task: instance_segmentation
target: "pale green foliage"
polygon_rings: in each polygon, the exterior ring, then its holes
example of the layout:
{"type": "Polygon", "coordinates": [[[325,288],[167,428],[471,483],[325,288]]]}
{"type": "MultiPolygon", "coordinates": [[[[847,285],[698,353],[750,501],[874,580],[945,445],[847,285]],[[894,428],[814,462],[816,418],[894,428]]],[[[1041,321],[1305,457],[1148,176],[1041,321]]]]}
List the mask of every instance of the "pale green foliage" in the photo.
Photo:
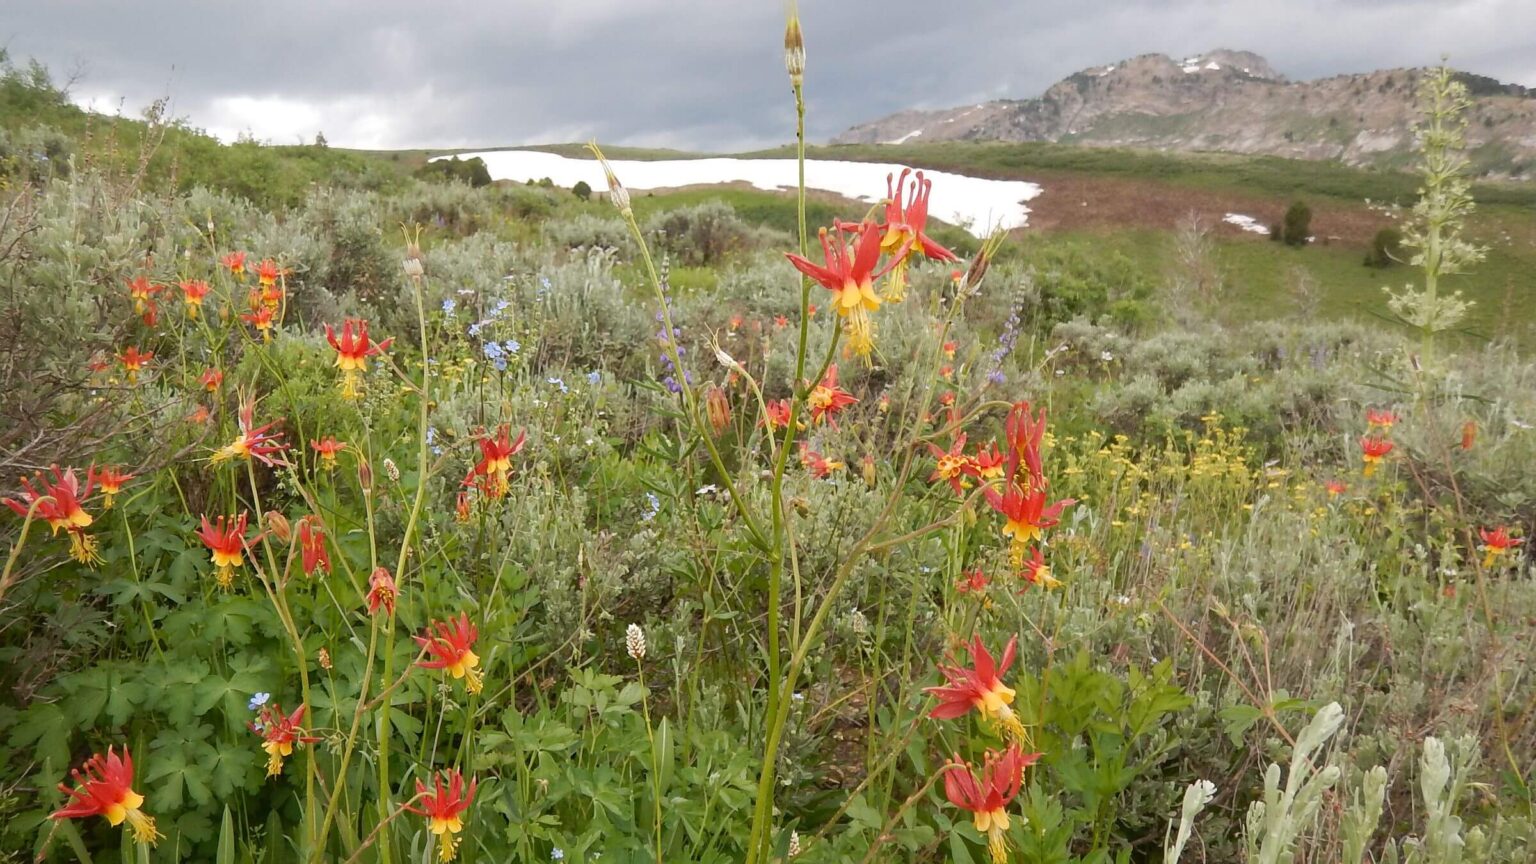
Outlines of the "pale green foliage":
{"type": "Polygon", "coordinates": [[[1388,781],[1387,770],[1381,766],[1376,766],[1363,774],[1360,787],[1355,790],[1351,803],[1344,815],[1341,827],[1343,850],[1340,864],[1361,864],[1369,840],[1376,829],[1382,813],[1388,781]]]}
{"type": "Polygon", "coordinates": [[[1165,864],[1178,864],[1184,849],[1191,835],[1194,821],[1199,814],[1214,798],[1217,789],[1209,780],[1201,780],[1191,784],[1186,788],[1182,801],[1177,834],[1171,846],[1165,841],[1165,864]]]}
{"type": "Polygon", "coordinates": [[[1335,765],[1326,765],[1320,769],[1315,768],[1312,758],[1339,730],[1344,720],[1343,708],[1336,702],[1324,706],[1297,738],[1283,792],[1280,787],[1281,769],[1278,763],[1272,763],[1266,772],[1263,800],[1254,802],[1250,807],[1247,818],[1247,859],[1250,864],[1291,864],[1295,855],[1295,844],[1299,835],[1313,826],[1325,793],[1339,779],[1340,769],[1335,765]]]}
{"type": "Polygon", "coordinates": [[[1475,207],[1465,175],[1468,163],[1465,154],[1466,113],[1471,104],[1465,85],[1455,79],[1453,71],[1443,64],[1428,74],[1420,91],[1425,119],[1419,130],[1422,184],[1419,198],[1403,228],[1403,246],[1415,249],[1409,264],[1423,269],[1424,288],[1416,291],[1410,284],[1400,292],[1384,287],[1391,311],[1422,332],[1426,349],[1435,334],[1454,327],[1465,315],[1473,303],[1456,292],[1442,297],[1438,284],[1441,277],[1461,273],[1483,259],[1485,250],[1464,239],[1465,221],[1475,207]]]}

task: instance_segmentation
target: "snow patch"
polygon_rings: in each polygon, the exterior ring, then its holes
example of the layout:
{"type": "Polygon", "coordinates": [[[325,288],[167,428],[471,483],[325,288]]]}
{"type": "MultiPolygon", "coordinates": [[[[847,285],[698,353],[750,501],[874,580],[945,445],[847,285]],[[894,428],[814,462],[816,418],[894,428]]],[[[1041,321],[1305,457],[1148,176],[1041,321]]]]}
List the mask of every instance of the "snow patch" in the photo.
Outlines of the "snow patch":
{"type": "Polygon", "coordinates": [[[893,140],[883,142],[881,143],[896,145],[902,144],[913,138],[921,135],[923,130],[917,129],[909,132],[893,140]]]}
{"type": "Polygon", "coordinates": [[[1110,64],[1095,72],[1090,73],[1096,77],[1103,77],[1108,75],[1115,71],[1119,66],[1116,64],[1110,64]]]}
{"type": "MultiPolygon", "coordinates": [[[[925,176],[933,181],[929,214],[983,237],[994,227],[1009,229],[1026,226],[1029,210],[1025,203],[1043,192],[1037,183],[978,178],[949,172],[924,170],[925,176]]],[[[630,191],[735,182],[745,182],[764,190],[794,189],[797,183],[797,162],[792,159],[747,159],[716,157],[672,160],[611,160],[612,169],[630,191]]],[[[548,177],[555,185],[568,188],[583,180],[596,190],[607,188],[602,167],[594,159],[578,159],[534,150],[507,150],[456,154],[462,159],[481,157],[493,179],[520,181],[548,177]]],[[[833,192],[857,200],[875,202],[885,195],[887,174],[899,174],[904,166],[898,164],[831,160],[806,160],[806,187],[833,192]]]]}
{"type": "Polygon", "coordinates": [[[1222,67],[1214,61],[1210,61],[1205,64],[1203,68],[1207,70],[1215,71],[1220,69],[1222,67]]]}
{"type": "Polygon", "coordinates": [[[1267,235],[1271,232],[1269,228],[1259,222],[1254,217],[1236,213],[1227,213],[1223,218],[1222,222],[1234,225],[1244,232],[1267,235]]]}

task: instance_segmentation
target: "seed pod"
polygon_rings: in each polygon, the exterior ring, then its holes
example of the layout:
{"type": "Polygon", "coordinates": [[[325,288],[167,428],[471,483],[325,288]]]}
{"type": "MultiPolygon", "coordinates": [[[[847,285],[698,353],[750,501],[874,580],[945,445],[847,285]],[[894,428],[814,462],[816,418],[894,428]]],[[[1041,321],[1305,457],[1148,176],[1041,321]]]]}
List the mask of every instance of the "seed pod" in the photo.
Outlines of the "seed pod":
{"type": "Polygon", "coordinates": [[[286,543],[290,541],[291,534],[290,523],[282,513],[275,510],[265,513],[266,526],[280,542],[286,543]]]}

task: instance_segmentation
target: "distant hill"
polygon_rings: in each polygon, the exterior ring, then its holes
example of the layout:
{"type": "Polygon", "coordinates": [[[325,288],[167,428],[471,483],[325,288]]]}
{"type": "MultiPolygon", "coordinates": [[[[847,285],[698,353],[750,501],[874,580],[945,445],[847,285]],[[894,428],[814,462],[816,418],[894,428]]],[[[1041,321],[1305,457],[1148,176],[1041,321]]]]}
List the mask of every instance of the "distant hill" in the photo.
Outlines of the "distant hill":
{"type": "MultiPolygon", "coordinates": [[[[1117,63],[1084,69],[1053,85],[1036,99],[994,101],[937,111],[904,111],[852,128],[833,139],[833,144],[900,144],[958,140],[1039,141],[1179,151],[1218,151],[1340,161],[1356,166],[1403,167],[1412,157],[1417,88],[1423,69],[1393,69],[1304,81],[1289,81],[1259,55],[1244,51],[1219,50],[1177,60],[1161,54],[1146,54],[1117,63]]],[[[1536,91],[1478,75],[1462,74],[1475,100],[1469,115],[1468,141],[1473,170],[1480,175],[1518,179],[1536,175],[1536,91]]]]}

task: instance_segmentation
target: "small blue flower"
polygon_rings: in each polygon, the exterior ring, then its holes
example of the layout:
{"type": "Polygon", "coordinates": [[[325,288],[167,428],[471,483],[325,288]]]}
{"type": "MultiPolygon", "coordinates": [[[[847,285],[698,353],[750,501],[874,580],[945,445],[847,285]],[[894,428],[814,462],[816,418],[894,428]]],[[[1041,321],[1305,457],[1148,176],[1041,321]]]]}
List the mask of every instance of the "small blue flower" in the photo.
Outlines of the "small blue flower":
{"type": "Polygon", "coordinates": [[[587,380],[590,386],[597,386],[601,383],[602,377],[602,372],[594,370],[587,374],[587,380]]]}
{"type": "Polygon", "coordinates": [[[1006,383],[1006,375],[1002,370],[998,369],[992,371],[987,377],[987,379],[990,383],[999,385],[1006,383]]]}
{"type": "Polygon", "coordinates": [[[559,861],[564,860],[564,851],[559,847],[554,847],[551,851],[551,861],[559,861]]]}
{"type": "Polygon", "coordinates": [[[506,371],[507,367],[507,359],[503,356],[498,356],[492,361],[494,366],[497,371],[502,372],[506,371]]]}
{"type": "Polygon", "coordinates": [[[660,503],[659,499],[654,492],[647,492],[645,496],[649,506],[649,510],[642,514],[642,520],[648,522],[652,521],[659,511],[660,507],[660,503]]]}
{"type": "Polygon", "coordinates": [[[483,353],[487,359],[495,360],[503,358],[503,350],[501,344],[491,341],[483,344],[483,353]]]}
{"type": "Polygon", "coordinates": [[[550,289],[552,284],[550,279],[546,276],[541,276],[540,279],[541,286],[545,289],[550,289]]]}
{"type": "Polygon", "coordinates": [[[498,317],[503,311],[509,307],[510,303],[504,299],[500,299],[493,305],[491,312],[491,317],[498,317]]]}
{"type": "Polygon", "coordinates": [[[546,380],[548,384],[558,387],[561,393],[568,393],[568,387],[562,379],[558,377],[551,377],[546,380]]]}
{"type": "Polygon", "coordinates": [[[503,347],[507,353],[515,355],[520,351],[520,343],[515,339],[509,339],[503,343],[503,347]]]}
{"type": "Polygon", "coordinates": [[[469,336],[474,337],[480,336],[479,335],[484,322],[475,322],[469,326],[467,332],[469,336]]]}
{"type": "Polygon", "coordinates": [[[442,313],[446,316],[451,316],[454,314],[456,307],[456,301],[449,297],[442,302],[442,313]]]}
{"type": "Polygon", "coordinates": [[[270,700],[271,694],[266,692],[258,692],[253,694],[248,703],[248,710],[253,711],[257,711],[270,700]]]}

